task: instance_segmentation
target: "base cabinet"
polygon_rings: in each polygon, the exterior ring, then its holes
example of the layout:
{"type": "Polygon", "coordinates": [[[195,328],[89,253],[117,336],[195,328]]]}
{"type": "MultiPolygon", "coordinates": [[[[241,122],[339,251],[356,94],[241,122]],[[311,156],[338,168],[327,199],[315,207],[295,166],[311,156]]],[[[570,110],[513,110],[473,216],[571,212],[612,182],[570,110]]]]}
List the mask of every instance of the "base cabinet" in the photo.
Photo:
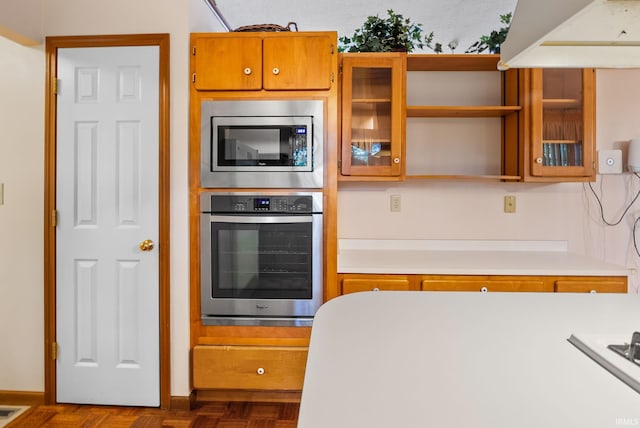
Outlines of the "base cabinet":
{"type": "Polygon", "coordinates": [[[392,290],[453,291],[476,292],[546,292],[609,293],[627,293],[627,276],[561,276],[493,275],[434,275],[366,274],[338,274],[342,294],[365,291],[392,290]]]}
{"type": "Polygon", "coordinates": [[[346,294],[365,291],[406,291],[419,289],[414,284],[416,282],[412,275],[350,275],[340,280],[341,287],[341,293],[346,294]]]}
{"type": "Polygon", "coordinates": [[[274,347],[252,346],[213,346],[204,345],[193,347],[193,386],[197,389],[211,389],[297,391],[302,390],[308,347],[274,347]]]}
{"type": "Polygon", "coordinates": [[[553,284],[550,281],[543,278],[511,276],[504,277],[500,276],[428,276],[421,279],[421,290],[426,291],[465,291],[494,292],[554,292],[553,284]]]}
{"type": "Polygon", "coordinates": [[[554,292],[560,292],[589,293],[627,293],[627,278],[617,278],[609,277],[602,279],[592,278],[580,280],[573,278],[557,279],[554,284],[554,292]]]}

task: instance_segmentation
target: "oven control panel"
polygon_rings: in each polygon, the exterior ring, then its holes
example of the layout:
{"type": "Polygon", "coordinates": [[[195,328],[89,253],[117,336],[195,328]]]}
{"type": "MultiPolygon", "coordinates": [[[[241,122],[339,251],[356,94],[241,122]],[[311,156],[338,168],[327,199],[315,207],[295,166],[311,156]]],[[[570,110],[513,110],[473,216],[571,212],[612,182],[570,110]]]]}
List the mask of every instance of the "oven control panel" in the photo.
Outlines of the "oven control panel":
{"type": "Polygon", "coordinates": [[[210,208],[203,207],[203,212],[220,213],[310,213],[322,211],[318,206],[318,198],[321,202],[322,194],[314,194],[265,195],[214,194],[203,197],[203,202],[210,202],[210,208]]]}

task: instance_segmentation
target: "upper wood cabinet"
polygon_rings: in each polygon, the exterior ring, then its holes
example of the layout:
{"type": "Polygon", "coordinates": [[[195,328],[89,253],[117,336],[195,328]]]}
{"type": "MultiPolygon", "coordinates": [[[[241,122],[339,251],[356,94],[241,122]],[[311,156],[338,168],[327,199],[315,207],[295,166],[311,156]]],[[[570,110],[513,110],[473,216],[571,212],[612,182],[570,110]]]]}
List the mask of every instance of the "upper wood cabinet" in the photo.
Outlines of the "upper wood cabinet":
{"type": "Polygon", "coordinates": [[[356,179],[379,180],[401,180],[404,174],[404,146],[405,124],[404,114],[405,100],[406,53],[346,53],[341,55],[341,110],[342,118],[340,180],[356,179]]]}
{"type": "Polygon", "coordinates": [[[192,53],[195,57],[195,69],[192,79],[197,90],[247,91],[266,90],[329,90],[335,78],[332,71],[333,60],[331,56],[336,55],[337,36],[335,32],[252,32],[248,33],[195,33],[191,35],[192,53]]]}
{"type": "Polygon", "coordinates": [[[530,75],[523,81],[528,82],[525,87],[526,94],[529,98],[526,104],[530,111],[530,121],[526,127],[525,134],[528,139],[528,148],[525,152],[529,157],[525,162],[525,181],[590,181],[595,180],[596,169],[595,164],[595,69],[533,69],[525,71],[530,75]]]}

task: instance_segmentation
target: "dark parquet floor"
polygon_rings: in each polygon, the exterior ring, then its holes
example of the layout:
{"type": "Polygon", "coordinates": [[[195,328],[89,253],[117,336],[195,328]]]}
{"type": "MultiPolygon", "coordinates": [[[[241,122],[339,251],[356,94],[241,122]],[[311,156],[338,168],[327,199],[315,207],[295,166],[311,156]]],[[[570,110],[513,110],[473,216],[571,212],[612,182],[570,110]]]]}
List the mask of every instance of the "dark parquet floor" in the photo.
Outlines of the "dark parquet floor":
{"type": "Polygon", "coordinates": [[[177,410],[164,410],[149,408],[72,405],[63,404],[57,405],[44,405],[33,407],[7,426],[7,428],[79,428],[123,428],[127,427],[144,428],[166,427],[187,428],[296,428],[300,404],[294,403],[253,403],[231,402],[208,402],[196,404],[195,408],[189,411],[177,410]]]}

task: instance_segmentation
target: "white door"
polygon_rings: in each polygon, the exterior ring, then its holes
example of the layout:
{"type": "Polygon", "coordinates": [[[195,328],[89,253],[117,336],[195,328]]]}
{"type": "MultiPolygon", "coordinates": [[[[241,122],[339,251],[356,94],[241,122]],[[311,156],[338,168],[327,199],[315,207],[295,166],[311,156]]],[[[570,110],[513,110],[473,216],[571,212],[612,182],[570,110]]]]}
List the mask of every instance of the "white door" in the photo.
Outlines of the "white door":
{"type": "Polygon", "coordinates": [[[147,239],[157,244],[159,233],[158,175],[159,105],[159,46],[67,48],[58,50],[58,69],[56,175],[56,208],[58,212],[56,236],[56,339],[58,350],[56,373],[57,402],[120,405],[160,406],[159,334],[159,260],[157,248],[145,248],[141,243],[147,239]]]}

